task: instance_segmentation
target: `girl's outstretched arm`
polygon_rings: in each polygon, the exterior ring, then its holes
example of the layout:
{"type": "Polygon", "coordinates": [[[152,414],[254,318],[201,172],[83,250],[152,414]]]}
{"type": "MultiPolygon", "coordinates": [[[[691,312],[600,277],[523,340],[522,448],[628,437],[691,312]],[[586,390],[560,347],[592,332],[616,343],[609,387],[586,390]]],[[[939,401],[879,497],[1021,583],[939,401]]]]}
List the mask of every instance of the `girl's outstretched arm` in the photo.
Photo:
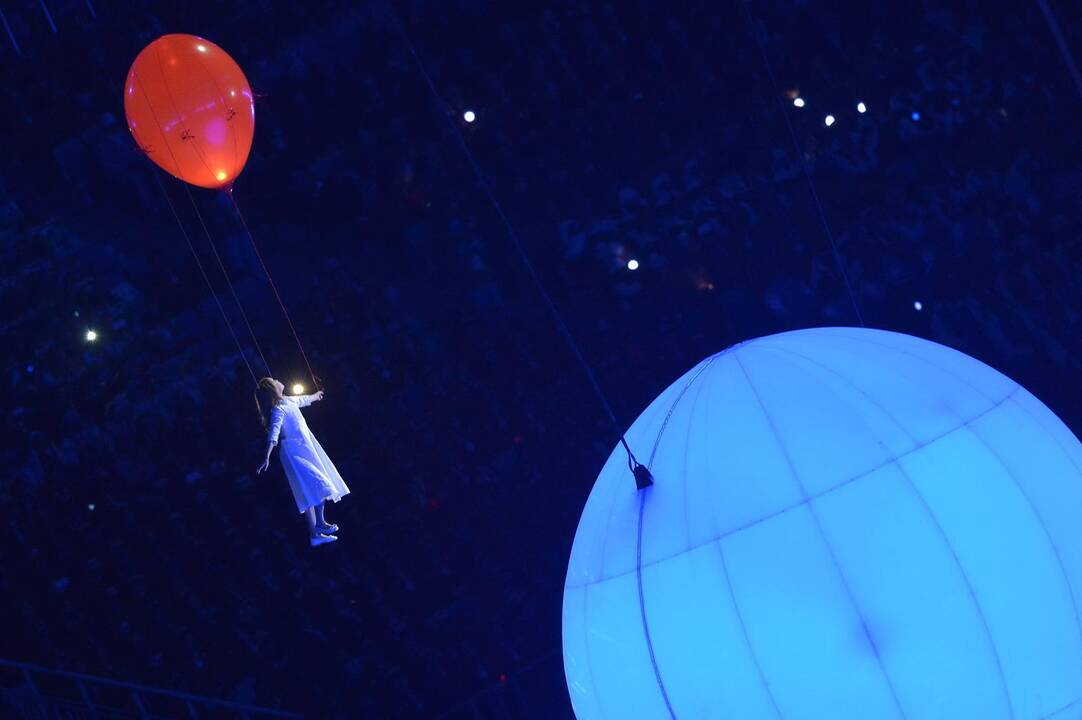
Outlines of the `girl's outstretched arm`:
{"type": "Polygon", "coordinates": [[[316,393],[308,395],[290,396],[297,404],[300,407],[306,407],[317,401],[321,400],[324,394],[323,390],[319,390],[316,393]]]}

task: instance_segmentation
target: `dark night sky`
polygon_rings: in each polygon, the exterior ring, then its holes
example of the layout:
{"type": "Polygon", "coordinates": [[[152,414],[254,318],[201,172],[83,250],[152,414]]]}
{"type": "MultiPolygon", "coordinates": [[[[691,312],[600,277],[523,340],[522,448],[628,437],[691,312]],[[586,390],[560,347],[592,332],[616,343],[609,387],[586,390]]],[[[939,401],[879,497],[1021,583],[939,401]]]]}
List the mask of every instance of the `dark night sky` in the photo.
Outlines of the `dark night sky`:
{"type": "MultiPolygon", "coordinates": [[[[698,359],[741,340],[793,328],[857,323],[799,162],[807,162],[867,325],[935,339],[981,359],[1028,387],[1076,431],[1082,424],[1079,327],[1082,268],[1079,96],[1036,2],[1017,4],[1009,14],[982,2],[751,2],[756,25],[779,86],[776,94],[740,2],[492,3],[470,0],[381,3],[143,3],[50,1],[54,34],[37,0],[18,0],[2,8],[21,53],[0,33],[5,151],[0,170],[0,336],[5,402],[0,405],[4,558],[0,602],[8,626],[0,657],[304,711],[314,717],[569,717],[560,656],[560,608],[564,570],[580,510],[616,436],[556,329],[443,116],[451,113],[624,425],[698,359]],[[167,31],[195,33],[217,42],[241,64],[258,96],[255,143],[235,191],[328,394],[307,418],[354,492],[327,514],[343,527],[338,544],[311,551],[280,469],[256,477],[261,441],[245,370],[153,177],[126,130],[120,93],[129,64],[143,46],[167,31]],[[399,17],[442,98],[434,99],[387,12],[399,17]],[[808,100],[797,110],[784,94],[791,89],[808,100]],[[457,120],[468,107],[479,117],[471,126],[457,120]],[[798,157],[782,112],[797,134],[798,157]]],[[[303,364],[226,198],[161,177],[204,261],[213,262],[194,211],[204,216],[268,358],[283,379],[302,377],[303,364]]],[[[1070,47],[1082,52],[1082,22],[1068,2],[1054,3],[1070,47]]],[[[240,318],[219,273],[211,276],[234,323],[240,318]]]]}

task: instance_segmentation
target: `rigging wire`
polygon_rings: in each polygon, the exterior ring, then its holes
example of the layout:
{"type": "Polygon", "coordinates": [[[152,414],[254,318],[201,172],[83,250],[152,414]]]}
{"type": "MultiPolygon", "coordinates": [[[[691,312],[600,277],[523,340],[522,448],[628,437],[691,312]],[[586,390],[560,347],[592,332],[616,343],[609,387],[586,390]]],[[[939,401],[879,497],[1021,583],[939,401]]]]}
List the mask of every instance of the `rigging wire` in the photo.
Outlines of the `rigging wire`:
{"type": "Polygon", "coordinates": [[[523,246],[518,234],[498,199],[491,185],[459,129],[445,110],[448,106],[441,96],[409,36],[394,10],[388,6],[387,11],[403,42],[408,49],[436,104],[445,118],[453,136],[473,172],[478,183],[498,216],[515,251],[525,267],[534,287],[543,300],[556,328],[567,344],[581,367],[613,427],[619,435],[619,440],[627,454],[629,467],[640,490],[653,484],[653,479],[648,468],[637,460],[629,445],[612,408],[594,373],[546,289],[523,246]]]}
{"type": "Polygon", "coordinates": [[[190,201],[223,276],[229,288],[250,335],[253,344],[263,363],[269,376],[273,374],[259,343],[231,279],[227,271],[189,186],[185,182],[184,187],[190,201]]]}
{"type": "MultiPolygon", "coordinates": [[[[253,384],[259,384],[255,374],[245,355],[236,333],[224,310],[186,229],[181,221],[173,203],[156,171],[154,176],[159,188],[164,196],[206,283],[244,363],[253,379],[253,384]]],[[[261,358],[271,372],[264,356],[231,281],[218,254],[217,249],[203,220],[189,188],[185,185],[185,189],[212,248],[227,282],[240,310],[261,358]]],[[[141,79],[135,74],[135,80],[141,89],[140,94],[145,100],[157,126],[161,128],[161,123],[153,106],[142,89],[141,79]]],[[[165,145],[175,167],[179,169],[180,165],[170,144],[166,141],[165,145]]],[[[144,153],[150,153],[149,148],[141,147],[144,153]]]]}
{"type": "Polygon", "coordinates": [[[1057,19],[1046,0],[1036,0],[1055,39],[1059,50],[1073,79],[1078,92],[1082,96],[1082,76],[1061,30],[1057,19]]]}
{"type": "MultiPolygon", "coordinates": [[[[498,216],[517,254],[550,315],[557,330],[567,343],[603,407],[610,423],[620,436],[620,443],[628,456],[628,466],[635,478],[635,486],[642,490],[655,482],[647,467],[636,459],[603,390],[570,330],[543,284],[520,239],[518,233],[493,190],[492,186],[458,127],[454,123],[448,113],[443,112],[454,139],[473,172],[478,184],[498,216]]],[[[388,6],[387,11],[399,34],[439,108],[443,111],[447,106],[436,88],[436,84],[428,73],[404,26],[398,20],[397,14],[388,6]]]]}
{"type": "Polygon", "coordinates": [[[268,268],[256,243],[246,220],[236,200],[232,185],[225,189],[228,196],[252,247],[284,317],[289,327],[315,387],[318,390],[323,388],[319,377],[314,372],[297,331],[268,268]]]}
{"type": "Polygon", "coordinates": [[[781,99],[782,96],[761,34],[757,29],[748,0],[738,0],[744,9],[751,34],[758,48],[771,83],[773,93],[791,138],[796,156],[801,167],[813,200],[818,212],[818,216],[830,244],[834,259],[843,279],[844,285],[858,322],[862,327],[866,326],[843,259],[831,228],[823,205],[821,201],[810,170],[802,152],[798,138],[788,113],[781,99]]]}
{"type": "Polygon", "coordinates": [[[190,250],[198,268],[224,321],[237,348],[238,354],[248,370],[254,385],[258,383],[255,373],[245,354],[237,335],[226,313],[192,242],[190,237],[177,212],[175,206],[159,176],[159,170],[152,170],[155,181],[165,200],[190,250]]]}

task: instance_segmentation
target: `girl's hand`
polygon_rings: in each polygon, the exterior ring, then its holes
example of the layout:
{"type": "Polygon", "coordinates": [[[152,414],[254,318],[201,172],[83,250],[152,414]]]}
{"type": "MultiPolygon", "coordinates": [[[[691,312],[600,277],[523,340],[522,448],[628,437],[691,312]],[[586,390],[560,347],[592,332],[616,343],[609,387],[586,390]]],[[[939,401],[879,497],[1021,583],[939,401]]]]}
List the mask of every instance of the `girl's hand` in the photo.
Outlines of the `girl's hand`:
{"type": "Polygon", "coordinates": [[[264,460],[262,464],[257,468],[256,473],[259,474],[268,469],[269,463],[269,458],[264,460]]]}
{"type": "Polygon", "coordinates": [[[317,401],[322,400],[322,399],[324,395],[324,391],[322,390],[318,390],[313,396],[313,401],[317,401]]]}

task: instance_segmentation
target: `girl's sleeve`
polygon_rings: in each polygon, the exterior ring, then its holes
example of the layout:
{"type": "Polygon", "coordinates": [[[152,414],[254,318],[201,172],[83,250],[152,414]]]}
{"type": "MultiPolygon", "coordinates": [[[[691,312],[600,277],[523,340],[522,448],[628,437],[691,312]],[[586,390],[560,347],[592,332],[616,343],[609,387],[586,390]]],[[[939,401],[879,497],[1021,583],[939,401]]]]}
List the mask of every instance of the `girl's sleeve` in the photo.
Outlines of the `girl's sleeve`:
{"type": "Polygon", "coordinates": [[[272,409],[271,416],[271,421],[268,430],[268,443],[277,444],[284,419],[285,413],[281,407],[276,406],[272,409]]]}
{"type": "Polygon", "coordinates": [[[314,395],[299,395],[297,396],[289,396],[289,399],[295,402],[300,408],[306,407],[312,404],[314,400],[314,395]]]}

